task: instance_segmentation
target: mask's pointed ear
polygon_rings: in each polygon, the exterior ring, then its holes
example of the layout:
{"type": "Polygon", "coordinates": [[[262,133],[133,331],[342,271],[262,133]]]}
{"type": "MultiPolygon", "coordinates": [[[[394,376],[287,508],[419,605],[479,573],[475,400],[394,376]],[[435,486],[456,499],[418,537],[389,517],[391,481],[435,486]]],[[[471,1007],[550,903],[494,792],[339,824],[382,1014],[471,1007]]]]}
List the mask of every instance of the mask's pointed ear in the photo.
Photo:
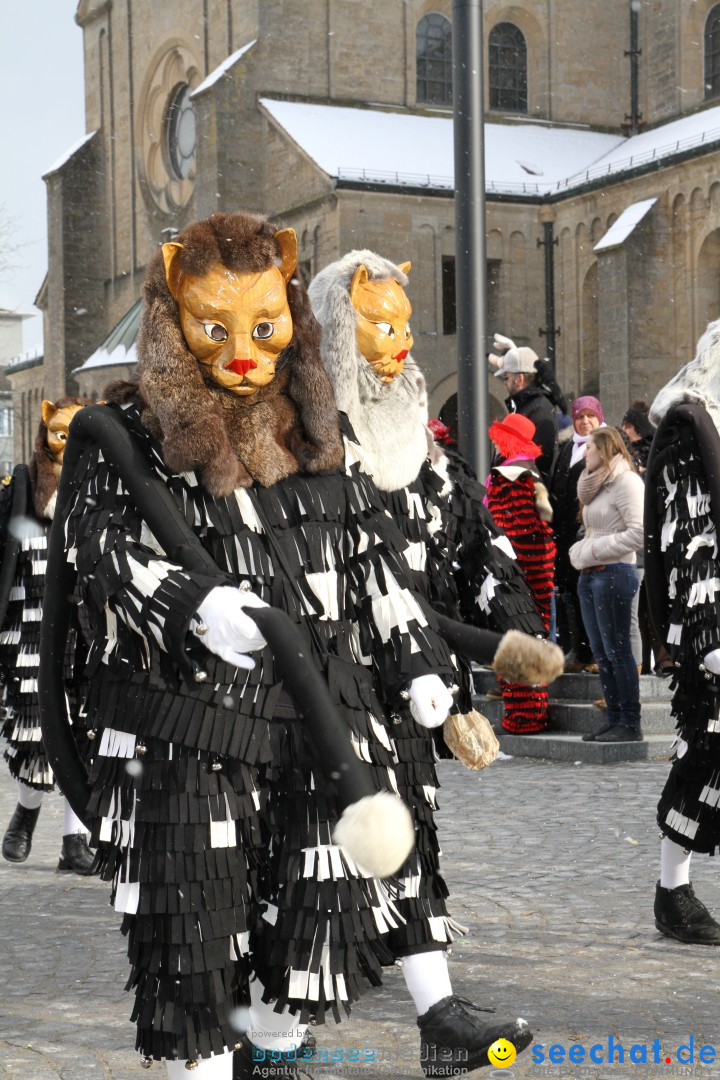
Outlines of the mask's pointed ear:
{"type": "Polygon", "coordinates": [[[294,229],[289,228],[278,231],[275,235],[275,238],[278,243],[280,250],[281,265],[280,268],[286,283],[292,278],[297,266],[297,237],[294,229]]]}
{"type": "Polygon", "coordinates": [[[179,262],[179,253],[184,248],[182,244],[175,242],[169,242],[162,245],[162,250],[167,284],[173,298],[177,300],[179,291],[179,287],[181,272],[179,262]]]}
{"type": "Polygon", "coordinates": [[[48,400],[43,400],[41,408],[42,421],[47,426],[52,418],[56,414],[57,409],[54,403],[48,400]]]}
{"type": "Polygon", "coordinates": [[[412,265],[411,261],[407,261],[402,263],[397,264],[398,268],[406,275],[408,275],[410,271],[412,265]]]}
{"type": "Polygon", "coordinates": [[[354,305],[357,292],[367,284],[368,278],[368,271],[364,264],[360,264],[354,273],[351,282],[349,292],[351,300],[354,305]]]}

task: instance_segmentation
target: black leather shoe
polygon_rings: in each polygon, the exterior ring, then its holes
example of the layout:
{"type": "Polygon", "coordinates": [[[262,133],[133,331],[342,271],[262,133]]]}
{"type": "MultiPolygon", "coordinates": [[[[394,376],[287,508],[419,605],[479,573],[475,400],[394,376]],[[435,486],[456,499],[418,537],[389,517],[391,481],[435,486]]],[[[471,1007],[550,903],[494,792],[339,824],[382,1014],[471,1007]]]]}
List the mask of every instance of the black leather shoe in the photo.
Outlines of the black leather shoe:
{"type": "Polygon", "coordinates": [[[94,855],[88,845],[86,833],[79,832],[74,834],[68,834],[63,837],[62,848],[57,868],[58,871],[70,871],[82,876],[89,876],[97,872],[94,855]]]}
{"type": "Polygon", "coordinates": [[[604,733],[597,735],[594,741],[604,743],[629,742],[644,741],[643,733],[639,727],[632,727],[625,725],[612,725],[604,733]]]}
{"type": "Polygon", "coordinates": [[[24,862],[30,854],[33,834],[39,816],[40,808],[29,810],[18,803],[4,835],[2,846],[2,855],[6,860],[17,863],[24,862]]]}
{"type": "Polygon", "coordinates": [[[312,1061],[312,1048],[302,1045],[295,1050],[282,1054],[278,1059],[277,1052],[265,1051],[254,1045],[243,1035],[233,1055],[233,1080],[256,1080],[260,1077],[271,1080],[311,1080],[308,1073],[302,1071],[303,1061],[312,1061]]]}
{"type": "Polygon", "coordinates": [[[482,1008],[454,995],[442,999],[417,1020],[420,1031],[420,1064],[427,1077],[451,1077],[470,1072],[489,1064],[487,1051],[497,1039],[506,1039],[513,1044],[518,1054],[532,1042],[532,1033],[523,1019],[485,1019],[475,1014],[495,1011],[482,1008]]]}
{"type": "Polygon", "coordinates": [[[685,943],[716,946],[720,945],[720,925],[710,914],[706,907],[695,895],[691,884],[683,885],[673,889],[664,888],[657,882],[654,910],[656,928],[664,935],[685,943]]]}
{"type": "Polygon", "coordinates": [[[587,733],[582,736],[582,741],[596,741],[599,736],[609,731],[612,725],[606,724],[601,728],[597,731],[592,733],[587,733]]]}

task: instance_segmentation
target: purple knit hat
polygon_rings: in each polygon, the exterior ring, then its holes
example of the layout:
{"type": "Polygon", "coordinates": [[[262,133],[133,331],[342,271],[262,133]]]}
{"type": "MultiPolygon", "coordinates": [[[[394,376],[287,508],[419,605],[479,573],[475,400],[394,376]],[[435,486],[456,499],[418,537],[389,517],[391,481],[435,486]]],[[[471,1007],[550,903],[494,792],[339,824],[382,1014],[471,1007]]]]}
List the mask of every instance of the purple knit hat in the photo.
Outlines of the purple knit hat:
{"type": "Polygon", "coordinates": [[[600,424],[604,424],[604,415],[602,407],[598,399],[592,396],[586,395],[575,399],[572,406],[572,417],[574,422],[582,411],[590,411],[597,417],[600,424]]]}

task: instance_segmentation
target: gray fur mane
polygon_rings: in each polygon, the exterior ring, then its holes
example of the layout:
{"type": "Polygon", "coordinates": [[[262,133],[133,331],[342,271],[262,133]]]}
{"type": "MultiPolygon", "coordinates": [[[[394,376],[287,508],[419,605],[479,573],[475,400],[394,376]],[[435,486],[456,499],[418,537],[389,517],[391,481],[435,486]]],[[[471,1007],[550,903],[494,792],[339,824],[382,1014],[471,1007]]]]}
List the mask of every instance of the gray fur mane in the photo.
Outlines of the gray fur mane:
{"type": "Polygon", "coordinates": [[[368,250],[355,250],[328,266],[315,277],[308,291],[313,310],[322,328],[321,357],[334,389],[339,409],[347,414],[366,458],[367,467],[381,490],[397,490],[414,482],[427,456],[435,449],[432,437],[427,428],[427,395],[424,377],[410,355],[406,358],[402,374],[390,383],[382,383],[358,349],[356,342],[357,314],[352,304],[349,291],[353,275],[360,265],[365,265],[371,280],[394,280],[404,287],[408,284],[408,277],[392,262],[368,250]]]}
{"type": "Polygon", "coordinates": [[[720,433],[720,319],[709,324],[705,332],[699,341],[694,359],[684,366],[660,391],[653,402],[650,412],[651,421],[657,425],[672,406],[682,403],[695,403],[703,405],[707,410],[716,427],[720,433]]]}

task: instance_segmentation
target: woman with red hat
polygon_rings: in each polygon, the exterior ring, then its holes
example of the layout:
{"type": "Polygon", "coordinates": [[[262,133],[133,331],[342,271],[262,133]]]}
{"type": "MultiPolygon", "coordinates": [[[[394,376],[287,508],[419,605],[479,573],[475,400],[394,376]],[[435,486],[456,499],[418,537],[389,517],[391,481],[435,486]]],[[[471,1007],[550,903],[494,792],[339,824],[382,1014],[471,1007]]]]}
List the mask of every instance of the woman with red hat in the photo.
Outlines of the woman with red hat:
{"type": "MultiPolygon", "coordinates": [[[[549,628],[554,564],[556,550],[551,523],[553,516],[546,487],[540,477],[536,462],[543,450],[534,442],[535,424],[520,413],[510,413],[501,421],[494,422],[489,429],[489,436],[499,454],[499,462],[492,467],[487,484],[487,506],[497,524],[509,537],[534,597],[538,611],[547,632],[549,628]]],[[[533,734],[548,728],[548,695],[546,686],[532,687],[503,683],[504,716],[501,727],[513,734],[533,734]]]]}

